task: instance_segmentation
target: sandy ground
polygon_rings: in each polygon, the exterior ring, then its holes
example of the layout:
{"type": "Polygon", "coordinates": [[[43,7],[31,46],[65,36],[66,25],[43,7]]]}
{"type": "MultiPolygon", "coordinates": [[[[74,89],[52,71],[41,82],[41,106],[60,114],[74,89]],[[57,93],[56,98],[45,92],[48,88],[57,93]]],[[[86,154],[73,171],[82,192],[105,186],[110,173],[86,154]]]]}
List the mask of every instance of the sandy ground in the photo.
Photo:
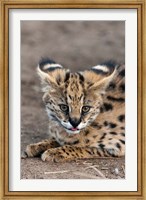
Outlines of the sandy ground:
{"type": "MultiPolygon", "coordinates": [[[[22,21],[21,24],[21,151],[24,151],[27,144],[34,143],[46,138],[47,138],[47,131],[48,121],[42,100],[42,93],[40,89],[40,84],[36,72],[36,67],[40,58],[46,56],[60,63],[67,68],[69,68],[73,71],[86,69],[108,59],[113,59],[119,62],[124,62],[125,54],[125,29],[124,22],[120,21],[108,22],[100,21],[96,22],[78,21],[79,22],[71,21],[69,22],[65,21],[61,22],[27,21],[22,21]]],[[[89,159],[73,161],[60,164],[44,162],[39,158],[29,158],[25,159],[21,159],[21,179],[97,179],[101,178],[116,179],[120,179],[125,178],[125,163],[124,158],[109,158],[89,159]]]]}

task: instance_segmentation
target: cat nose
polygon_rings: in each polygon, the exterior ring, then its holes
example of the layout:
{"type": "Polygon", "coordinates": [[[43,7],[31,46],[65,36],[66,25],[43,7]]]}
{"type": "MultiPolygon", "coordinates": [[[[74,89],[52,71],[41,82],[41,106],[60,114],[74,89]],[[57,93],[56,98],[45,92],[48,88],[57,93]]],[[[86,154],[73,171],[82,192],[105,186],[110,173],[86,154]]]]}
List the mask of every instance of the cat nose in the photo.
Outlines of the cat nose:
{"type": "Polygon", "coordinates": [[[81,120],[82,119],[74,118],[69,118],[69,121],[71,125],[75,128],[80,124],[81,120]]]}

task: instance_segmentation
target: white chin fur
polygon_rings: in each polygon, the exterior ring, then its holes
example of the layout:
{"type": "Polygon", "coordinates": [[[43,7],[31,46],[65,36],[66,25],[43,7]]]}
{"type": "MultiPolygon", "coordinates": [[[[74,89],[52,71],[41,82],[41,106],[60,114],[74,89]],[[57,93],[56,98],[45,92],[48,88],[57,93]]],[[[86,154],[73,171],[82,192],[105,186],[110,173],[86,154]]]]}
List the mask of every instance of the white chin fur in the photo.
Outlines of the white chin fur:
{"type": "Polygon", "coordinates": [[[77,128],[80,129],[82,129],[86,127],[87,125],[87,123],[83,123],[81,122],[78,126],[77,128]]]}
{"type": "Polygon", "coordinates": [[[74,131],[66,129],[66,133],[67,132],[70,134],[77,134],[81,131],[80,130],[74,131]]]}
{"type": "Polygon", "coordinates": [[[62,120],[61,125],[62,123],[63,127],[67,127],[65,128],[69,129],[73,128],[71,124],[69,123],[71,122],[63,122],[62,120]]]}

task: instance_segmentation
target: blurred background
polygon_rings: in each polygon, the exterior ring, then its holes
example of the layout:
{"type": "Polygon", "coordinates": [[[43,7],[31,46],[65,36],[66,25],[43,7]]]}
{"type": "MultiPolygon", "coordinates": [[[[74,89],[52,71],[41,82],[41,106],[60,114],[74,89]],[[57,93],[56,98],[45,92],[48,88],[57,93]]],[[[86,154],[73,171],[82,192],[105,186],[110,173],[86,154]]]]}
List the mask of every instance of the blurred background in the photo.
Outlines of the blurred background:
{"type": "Polygon", "coordinates": [[[37,65],[41,57],[48,57],[67,68],[71,69],[71,71],[83,70],[96,65],[103,61],[112,59],[124,63],[125,59],[125,21],[21,21],[21,137],[21,150],[23,151],[27,144],[37,142],[48,137],[46,136],[48,121],[44,106],[42,102],[42,93],[40,90],[40,82],[36,72],[37,65]]]}
{"type": "Polygon", "coordinates": [[[123,21],[65,21],[58,21],[54,22],[50,21],[22,21],[21,24],[21,40],[22,70],[27,68],[36,67],[40,57],[45,56],[49,57],[62,64],[66,67],[75,70],[87,68],[107,59],[115,59],[120,62],[124,61],[125,53],[124,44],[125,46],[125,22],[123,21]]]}

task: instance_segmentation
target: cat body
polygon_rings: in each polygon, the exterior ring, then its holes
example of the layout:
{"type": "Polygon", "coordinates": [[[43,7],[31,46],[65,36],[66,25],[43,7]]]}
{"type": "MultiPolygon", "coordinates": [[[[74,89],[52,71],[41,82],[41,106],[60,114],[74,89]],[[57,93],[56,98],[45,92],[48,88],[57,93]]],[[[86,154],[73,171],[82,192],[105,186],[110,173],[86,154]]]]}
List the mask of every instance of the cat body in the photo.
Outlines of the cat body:
{"type": "Polygon", "coordinates": [[[49,120],[48,139],[42,141],[38,143],[28,145],[26,149],[26,153],[28,157],[32,157],[40,155],[43,161],[51,161],[60,162],[68,160],[74,160],[78,158],[110,157],[121,156],[125,155],[125,69],[124,65],[116,65],[115,63],[109,62],[103,63],[82,72],[71,73],[69,70],[63,68],[60,64],[56,64],[55,62],[48,59],[44,59],[39,62],[38,71],[42,84],[42,88],[44,92],[43,101],[45,104],[49,120]]]}

